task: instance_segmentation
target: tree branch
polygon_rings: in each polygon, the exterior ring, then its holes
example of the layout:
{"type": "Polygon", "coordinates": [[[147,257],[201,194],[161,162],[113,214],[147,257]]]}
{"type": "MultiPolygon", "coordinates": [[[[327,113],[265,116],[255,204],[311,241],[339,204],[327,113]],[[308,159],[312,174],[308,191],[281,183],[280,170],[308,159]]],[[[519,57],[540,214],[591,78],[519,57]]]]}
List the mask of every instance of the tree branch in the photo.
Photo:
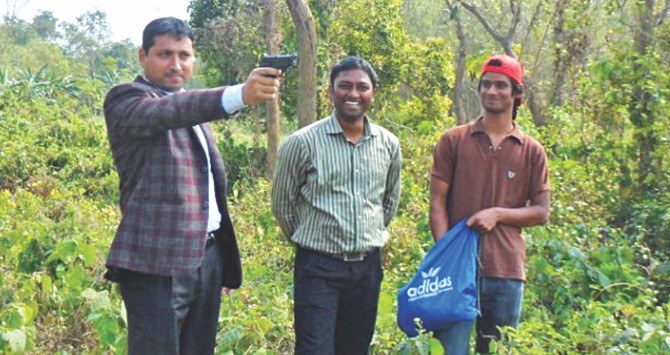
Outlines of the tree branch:
{"type": "Polygon", "coordinates": [[[518,25],[520,21],[521,15],[520,17],[521,11],[521,6],[513,1],[510,1],[510,9],[512,13],[512,23],[506,36],[507,40],[511,42],[511,39],[515,36],[518,25]]]}
{"type": "Polygon", "coordinates": [[[489,34],[497,41],[501,43],[504,41],[504,37],[499,33],[493,29],[493,28],[479,11],[478,8],[461,0],[457,1],[475,16],[480,22],[484,27],[489,34]]]}
{"type": "Polygon", "coordinates": [[[459,3],[475,16],[484,27],[487,32],[499,43],[500,43],[507,54],[516,57],[516,54],[512,48],[511,43],[516,31],[517,26],[520,21],[520,6],[516,5],[514,1],[510,1],[510,5],[512,13],[512,24],[506,36],[495,30],[476,6],[468,3],[462,0],[458,0],[459,3]]]}
{"type": "Polygon", "coordinates": [[[670,0],[666,0],[663,7],[659,13],[658,13],[655,23],[656,21],[656,26],[658,26],[662,25],[667,15],[670,8],[670,0]]]}

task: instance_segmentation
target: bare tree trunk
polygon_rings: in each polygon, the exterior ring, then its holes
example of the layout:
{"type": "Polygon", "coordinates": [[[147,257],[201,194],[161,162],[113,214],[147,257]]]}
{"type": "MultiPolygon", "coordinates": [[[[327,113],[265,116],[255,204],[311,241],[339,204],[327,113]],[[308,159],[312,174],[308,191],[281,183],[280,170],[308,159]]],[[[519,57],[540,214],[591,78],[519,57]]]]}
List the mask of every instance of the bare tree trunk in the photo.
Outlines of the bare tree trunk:
{"type": "Polygon", "coordinates": [[[316,48],[317,42],[315,22],[306,0],[286,0],[288,6],[293,20],[299,35],[299,57],[298,80],[298,93],[297,98],[299,127],[303,127],[315,121],[317,113],[316,109],[317,105],[316,94],[316,48]]]}
{"type": "MultiPolygon", "coordinates": [[[[267,113],[267,142],[266,173],[269,179],[272,177],[277,163],[278,155],[278,149],[281,136],[281,122],[279,102],[280,98],[266,103],[267,113]]],[[[266,36],[267,48],[269,53],[274,54],[279,53],[279,49],[282,39],[280,28],[278,12],[277,6],[278,6],[277,0],[263,0],[265,9],[264,18],[264,24],[266,36]]]]}
{"type": "MultiPolygon", "coordinates": [[[[658,143],[657,133],[650,128],[656,123],[656,112],[649,107],[650,96],[652,96],[644,79],[646,72],[644,65],[636,62],[632,65],[638,79],[633,82],[633,99],[630,105],[631,122],[636,126],[635,138],[638,143],[638,178],[637,185],[644,191],[649,191],[655,177],[659,172],[654,163],[655,149],[658,143]]],[[[653,0],[645,0],[639,2],[637,14],[637,24],[634,28],[634,39],[636,51],[636,58],[643,58],[648,55],[648,50],[654,43],[654,36],[656,28],[661,24],[667,13],[670,1],[666,0],[663,9],[657,14],[653,13],[657,2],[653,0]]]]}
{"type": "Polygon", "coordinates": [[[546,123],[543,112],[545,107],[541,100],[537,97],[537,92],[534,88],[535,82],[532,77],[526,76],[524,80],[524,100],[530,112],[533,121],[536,126],[542,126],[546,123]]]}
{"type": "Polygon", "coordinates": [[[22,9],[22,8],[30,2],[29,0],[6,0],[6,10],[5,17],[10,18],[14,18],[13,22],[17,19],[15,19],[18,15],[18,10],[22,9]]]}
{"type": "Polygon", "coordinates": [[[556,3],[556,22],[554,26],[555,57],[554,64],[554,90],[551,101],[552,105],[561,106],[563,103],[563,91],[566,80],[567,72],[567,61],[564,54],[565,49],[564,44],[566,40],[565,37],[565,9],[567,5],[567,0],[558,0],[556,3]]]}
{"type": "MultiPolygon", "coordinates": [[[[457,14],[454,19],[456,28],[456,35],[458,39],[458,46],[456,60],[454,87],[451,96],[454,113],[457,119],[457,124],[461,125],[466,123],[476,114],[468,112],[466,107],[467,103],[467,99],[465,82],[466,74],[466,51],[465,44],[468,43],[461,19],[457,14]]],[[[449,7],[454,7],[452,1],[448,1],[447,3],[449,7]]]]}

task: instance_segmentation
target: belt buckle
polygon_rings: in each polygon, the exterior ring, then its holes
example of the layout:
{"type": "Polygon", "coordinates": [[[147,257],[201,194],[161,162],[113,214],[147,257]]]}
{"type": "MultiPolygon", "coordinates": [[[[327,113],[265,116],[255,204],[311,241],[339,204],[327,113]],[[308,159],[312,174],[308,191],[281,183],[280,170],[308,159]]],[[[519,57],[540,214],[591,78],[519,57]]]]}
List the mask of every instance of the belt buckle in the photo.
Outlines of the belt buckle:
{"type": "Polygon", "coordinates": [[[343,256],[343,261],[347,262],[351,262],[362,261],[365,259],[366,253],[362,252],[355,252],[351,253],[344,253],[343,256]]]}

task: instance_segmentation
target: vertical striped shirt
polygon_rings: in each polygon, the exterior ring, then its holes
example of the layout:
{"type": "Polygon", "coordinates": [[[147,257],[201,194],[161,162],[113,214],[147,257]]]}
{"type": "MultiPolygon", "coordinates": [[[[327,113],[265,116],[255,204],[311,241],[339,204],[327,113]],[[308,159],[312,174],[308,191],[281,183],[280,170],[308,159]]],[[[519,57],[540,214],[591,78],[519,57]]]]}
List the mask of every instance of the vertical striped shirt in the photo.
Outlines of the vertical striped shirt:
{"type": "Polygon", "coordinates": [[[357,144],[350,143],[334,114],[328,118],[321,120],[299,130],[285,140],[279,150],[279,157],[272,190],[272,206],[273,212],[284,234],[293,242],[302,247],[328,253],[362,252],[382,247],[388,239],[387,227],[398,207],[401,184],[400,178],[401,154],[398,138],[385,129],[369,122],[366,116],[364,135],[357,144]]]}

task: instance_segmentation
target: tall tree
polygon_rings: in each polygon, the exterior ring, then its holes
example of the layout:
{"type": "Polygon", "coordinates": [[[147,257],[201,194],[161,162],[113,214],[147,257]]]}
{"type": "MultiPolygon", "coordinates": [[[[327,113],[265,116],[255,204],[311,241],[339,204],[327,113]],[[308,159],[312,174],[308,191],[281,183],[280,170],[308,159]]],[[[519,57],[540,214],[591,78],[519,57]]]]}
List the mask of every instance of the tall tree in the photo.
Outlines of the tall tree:
{"type": "Polygon", "coordinates": [[[54,41],[60,37],[57,28],[58,21],[51,11],[40,10],[38,15],[34,16],[32,26],[36,32],[43,40],[48,41],[54,41]]]}
{"type": "Polygon", "coordinates": [[[109,44],[110,33],[106,13],[97,10],[95,11],[88,11],[76,18],[77,24],[67,23],[60,24],[64,30],[64,37],[65,41],[64,50],[69,55],[88,64],[89,75],[94,76],[103,71],[104,65],[104,47],[109,44]]]}
{"type": "Polygon", "coordinates": [[[110,39],[110,31],[109,24],[107,20],[107,14],[99,10],[94,11],[88,11],[76,18],[79,29],[100,43],[107,43],[110,39]]]}
{"type": "Polygon", "coordinates": [[[473,117],[475,113],[467,111],[467,96],[466,91],[467,89],[465,81],[466,77],[466,60],[467,56],[466,51],[467,35],[464,29],[461,17],[459,14],[459,7],[451,0],[446,1],[450,14],[450,18],[454,21],[455,25],[456,36],[458,40],[458,46],[456,52],[456,65],[455,72],[454,87],[451,93],[451,97],[453,105],[453,111],[456,116],[458,124],[463,124],[473,117]]]}
{"type": "Polygon", "coordinates": [[[245,79],[250,70],[257,65],[260,54],[267,49],[263,25],[263,12],[261,8],[261,3],[241,0],[192,0],[189,6],[191,17],[190,24],[195,30],[198,54],[204,65],[204,77],[208,85],[212,86],[239,82],[245,79]]]}
{"type": "Polygon", "coordinates": [[[578,79],[583,73],[587,64],[588,54],[593,41],[594,33],[593,24],[598,15],[593,13],[593,6],[589,0],[559,0],[554,3],[552,28],[553,34],[553,68],[551,77],[552,87],[549,104],[557,106],[561,106],[566,103],[574,103],[576,96],[578,79]]]}
{"type": "Polygon", "coordinates": [[[656,154],[656,148],[658,144],[658,132],[654,129],[658,115],[652,103],[657,95],[657,89],[647,83],[653,79],[648,75],[655,72],[654,68],[647,67],[650,63],[655,66],[663,64],[653,62],[653,50],[657,46],[656,31],[663,23],[670,7],[670,0],[665,0],[658,3],[654,0],[635,1],[634,8],[636,26],[632,26],[635,52],[631,59],[633,62],[632,69],[637,80],[633,80],[633,99],[630,104],[630,119],[636,128],[635,137],[638,144],[638,185],[648,192],[653,187],[660,172],[658,168],[662,164],[655,164],[656,154]]]}
{"type": "Polygon", "coordinates": [[[29,0],[5,0],[6,4],[6,12],[4,15],[5,19],[7,19],[16,18],[18,15],[18,11],[25,5],[31,1],[29,0]]]}
{"type": "Polygon", "coordinates": [[[299,57],[298,80],[298,92],[297,96],[298,108],[298,119],[299,127],[303,127],[315,121],[317,116],[316,106],[316,73],[317,51],[317,39],[315,22],[308,4],[305,0],[286,0],[288,6],[299,37],[299,57]]]}
{"type": "MultiPolygon", "coordinates": [[[[281,137],[281,120],[279,103],[279,99],[266,103],[267,141],[266,176],[272,177],[277,163],[279,142],[281,137]]],[[[263,0],[264,14],[264,24],[267,48],[268,52],[272,54],[279,53],[282,37],[279,17],[278,0],[263,0]]]]}

